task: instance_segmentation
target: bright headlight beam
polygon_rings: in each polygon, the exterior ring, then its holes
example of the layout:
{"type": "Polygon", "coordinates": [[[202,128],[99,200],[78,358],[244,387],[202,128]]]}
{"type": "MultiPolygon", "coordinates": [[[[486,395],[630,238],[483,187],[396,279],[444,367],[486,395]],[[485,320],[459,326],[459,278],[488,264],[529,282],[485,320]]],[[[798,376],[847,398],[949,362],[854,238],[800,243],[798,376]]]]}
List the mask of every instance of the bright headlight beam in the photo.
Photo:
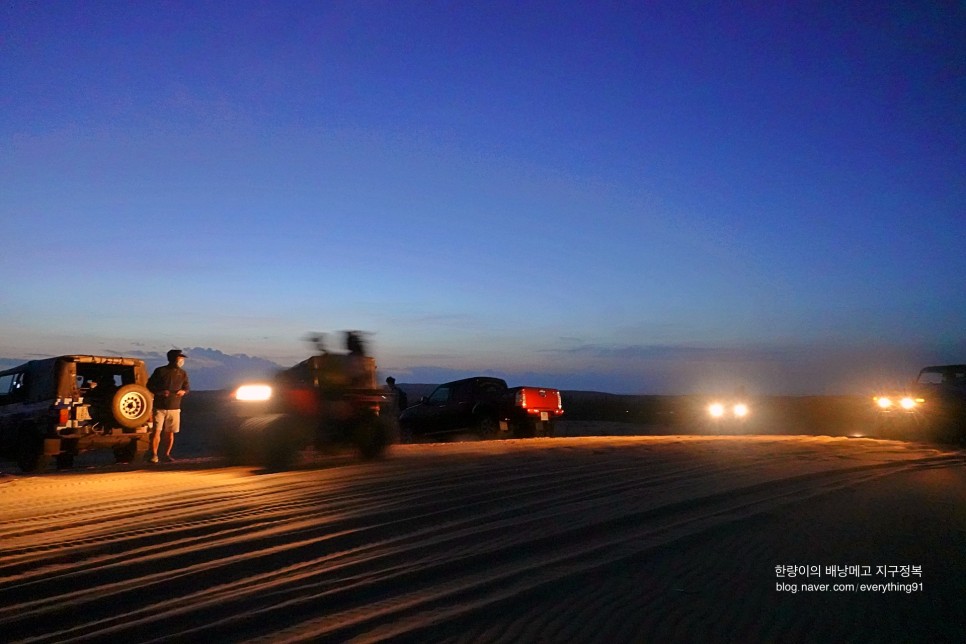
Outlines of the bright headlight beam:
{"type": "Polygon", "coordinates": [[[905,397],[900,400],[900,406],[904,409],[909,410],[913,409],[916,405],[916,401],[909,397],[905,397]]]}
{"type": "Polygon", "coordinates": [[[725,410],[723,405],[719,403],[714,403],[709,406],[708,410],[711,416],[716,418],[723,417],[725,410]]]}
{"type": "Polygon", "coordinates": [[[746,404],[742,403],[734,404],[733,412],[736,417],[744,417],[748,414],[749,410],[746,404]]]}
{"type": "Polygon", "coordinates": [[[240,386],[235,392],[234,398],[239,401],[252,402],[265,401],[270,399],[272,395],[272,388],[268,385],[258,384],[240,386]]]}
{"type": "Polygon", "coordinates": [[[877,404],[881,409],[886,409],[892,406],[892,401],[887,397],[879,397],[875,399],[877,404]]]}

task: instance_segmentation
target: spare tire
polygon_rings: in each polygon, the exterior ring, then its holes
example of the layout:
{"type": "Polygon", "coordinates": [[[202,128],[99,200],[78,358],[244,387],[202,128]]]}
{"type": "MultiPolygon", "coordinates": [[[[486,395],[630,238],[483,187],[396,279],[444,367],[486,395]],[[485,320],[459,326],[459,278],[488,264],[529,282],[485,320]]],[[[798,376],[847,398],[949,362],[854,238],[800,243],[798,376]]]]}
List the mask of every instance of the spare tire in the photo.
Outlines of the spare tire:
{"type": "Polygon", "coordinates": [[[112,399],[111,409],[113,417],[120,426],[129,429],[134,429],[145,425],[151,417],[152,395],[145,386],[138,384],[128,384],[119,388],[112,399]]]}

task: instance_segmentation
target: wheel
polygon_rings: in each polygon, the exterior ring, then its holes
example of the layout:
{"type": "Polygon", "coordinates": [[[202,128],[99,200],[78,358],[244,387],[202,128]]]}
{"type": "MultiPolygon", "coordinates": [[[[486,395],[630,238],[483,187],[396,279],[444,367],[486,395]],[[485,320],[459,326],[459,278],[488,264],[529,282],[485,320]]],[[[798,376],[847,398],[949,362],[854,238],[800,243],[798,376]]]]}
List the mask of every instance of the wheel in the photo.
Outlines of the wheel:
{"type": "Polygon", "coordinates": [[[112,448],[116,463],[129,463],[136,462],[145,449],[139,449],[141,446],[138,439],[132,439],[127,443],[116,445],[112,448]]]}
{"type": "Polygon", "coordinates": [[[242,455],[247,464],[261,465],[269,471],[278,471],[292,468],[297,462],[300,451],[311,444],[312,433],[309,421],[297,415],[287,414],[276,414],[249,419],[242,423],[235,438],[235,445],[242,455]]]}
{"type": "Polygon", "coordinates": [[[25,473],[29,473],[46,470],[50,458],[43,453],[43,439],[32,426],[27,428],[21,428],[17,443],[17,462],[20,469],[25,473]]]}
{"type": "Polygon", "coordinates": [[[56,469],[60,470],[69,469],[73,467],[74,459],[74,454],[70,453],[60,453],[55,458],[55,463],[56,469]]]}
{"type": "Polygon", "coordinates": [[[258,441],[260,448],[260,462],[267,470],[276,471],[291,469],[297,462],[299,453],[304,444],[300,437],[302,433],[297,422],[289,416],[281,416],[268,425],[258,441]]]}
{"type": "Polygon", "coordinates": [[[114,418],[121,427],[132,429],[145,425],[149,420],[151,415],[152,397],[148,389],[142,385],[136,384],[128,384],[119,388],[112,399],[111,410],[114,418]]]}
{"type": "Polygon", "coordinates": [[[261,443],[264,435],[269,431],[269,426],[279,417],[276,415],[267,415],[238,421],[225,423],[220,434],[219,446],[222,454],[231,466],[248,466],[257,465],[261,463],[260,453],[261,443]]]}
{"type": "Polygon", "coordinates": [[[514,422],[511,426],[512,431],[511,434],[513,438],[531,438],[537,435],[537,424],[529,420],[528,420],[514,422]]]}
{"type": "Polygon", "coordinates": [[[951,415],[947,415],[935,420],[930,428],[929,435],[936,442],[947,445],[954,445],[963,443],[966,436],[966,425],[963,420],[951,415]]]}
{"type": "Polygon", "coordinates": [[[384,452],[391,440],[391,429],[384,418],[374,415],[363,417],[356,425],[353,434],[353,441],[363,459],[372,459],[378,457],[384,452]]]}
{"type": "Polygon", "coordinates": [[[226,434],[220,447],[222,454],[230,466],[253,465],[257,464],[256,451],[252,444],[243,440],[236,434],[226,434]]]}
{"type": "Polygon", "coordinates": [[[488,416],[483,416],[477,423],[477,431],[481,438],[485,440],[495,439],[499,433],[499,423],[494,417],[488,416]]]}
{"type": "Polygon", "coordinates": [[[404,422],[399,420],[398,424],[399,430],[399,442],[404,444],[418,442],[418,438],[414,434],[413,425],[410,421],[404,422]]]}

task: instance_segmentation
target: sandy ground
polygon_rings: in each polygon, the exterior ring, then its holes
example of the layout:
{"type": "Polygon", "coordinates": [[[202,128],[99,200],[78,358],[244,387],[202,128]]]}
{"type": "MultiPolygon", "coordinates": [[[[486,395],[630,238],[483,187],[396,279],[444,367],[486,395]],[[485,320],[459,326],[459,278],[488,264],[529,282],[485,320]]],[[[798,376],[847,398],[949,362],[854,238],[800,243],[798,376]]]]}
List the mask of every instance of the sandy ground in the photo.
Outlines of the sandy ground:
{"type": "MultiPolygon", "coordinates": [[[[348,456],[307,455],[303,467],[283,474],[228,467],[185,440],[177,464],[151,468],[82,460],[75,471],[20,477],[4,462],[0,484],[0,638],[6,641],[199,641],[638,642],[961,641],[966,605],[966,452],[922,444],[822,436],[604,436],[395,446],[385,460],[361,463],[348,456]]],[[[564,425],[565,433],[615,433],[615,427],[564,425]]]]}

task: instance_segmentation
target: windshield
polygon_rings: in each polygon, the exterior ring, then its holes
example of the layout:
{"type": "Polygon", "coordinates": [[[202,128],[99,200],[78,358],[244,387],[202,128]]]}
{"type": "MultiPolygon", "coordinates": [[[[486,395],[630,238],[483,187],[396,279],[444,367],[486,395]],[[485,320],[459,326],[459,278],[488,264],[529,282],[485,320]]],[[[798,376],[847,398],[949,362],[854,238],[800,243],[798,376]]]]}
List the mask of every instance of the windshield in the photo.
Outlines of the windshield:
{"type": "Polygon", "coordinates": [[[966,385],[966,369],[944,369],[940,370],[924,370],[920,373],[917,383],[927,385],[949,385],[962,386],[966,385]]]}

